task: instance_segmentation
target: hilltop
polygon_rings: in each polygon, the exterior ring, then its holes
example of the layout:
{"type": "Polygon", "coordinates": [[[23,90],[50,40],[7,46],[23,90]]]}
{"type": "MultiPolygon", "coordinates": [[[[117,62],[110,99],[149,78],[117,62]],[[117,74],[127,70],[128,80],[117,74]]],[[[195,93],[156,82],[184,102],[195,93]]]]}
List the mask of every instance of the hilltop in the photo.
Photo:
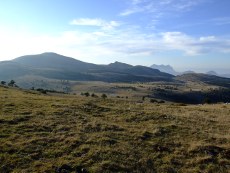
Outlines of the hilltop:
{"type": "Polygon", "coordinates": [[[174,75],[178,75],[179,73],[174,70],[172,66],[168,65],[158,65],[154,64],[150,66],[151,68],[160,70],[162,72],[168,73],[174,75]]]}

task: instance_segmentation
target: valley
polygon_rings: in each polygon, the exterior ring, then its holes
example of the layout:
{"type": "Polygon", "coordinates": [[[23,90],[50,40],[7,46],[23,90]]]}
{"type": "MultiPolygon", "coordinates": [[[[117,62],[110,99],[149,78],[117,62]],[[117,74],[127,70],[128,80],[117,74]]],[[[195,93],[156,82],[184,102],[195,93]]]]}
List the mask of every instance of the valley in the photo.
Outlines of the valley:
{"type": "Polygon", "coordinates": [[[230,173],[230,9],[230,0],[95,0],[32,0],[0,0],[0,173],[230,173]]]}
{"type": "MultiPolygon", "coordinates": [[[[188,73],[175,76],[171,74],[159,71],[161,70],[139,65],[134,66],[124,63],[116,62],[106,65],[99,65],[80,61],[73,58],[49,52],[36,55],[28,55],[16,58],[10,61],[6,61],[0,62],[0,80],[7,82],[14,80],[20,88],[29,89],[40,89],[67,93],[74,94],[72,93],[78,94],[84,92],[89,92],[97,94],[105,93],[115,97],[130,97],[136,99],[140,99],[144,98],[151,99],[156,99],[161,101],[191,104],[230,102],[230,78],[220,77],[213,75],[198,73],[188,73]]],[[[160,66],[163,70],[168,68],[174,70],[169,66],[160,66]]]]}
{"type": "Polygon", "coordinates": [[[141,66],[134,66],[120,62],[116,62],[106,65],[98,65],[79,61],[72,58],[52,53],[19,57],[11,61],[0,62],[0,173],[21,172],[45,172],[66,173],[107,172],[157,172],[161,173],[176,172],[216,172],[227,173],[230,169],[230,103],[230,79],[216,76],[198,73],[190,73],[175,76],[149,67],[141,66]]]}

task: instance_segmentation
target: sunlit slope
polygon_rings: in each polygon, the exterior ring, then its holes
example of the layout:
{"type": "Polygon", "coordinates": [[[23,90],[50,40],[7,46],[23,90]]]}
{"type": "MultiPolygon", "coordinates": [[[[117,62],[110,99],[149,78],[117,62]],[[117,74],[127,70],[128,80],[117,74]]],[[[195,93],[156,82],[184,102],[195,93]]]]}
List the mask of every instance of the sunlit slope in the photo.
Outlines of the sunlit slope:
{"type": "Polygon", "coordinates": [[[128,99],[110,98],[104,99],[100,98],[86,97],[75,95],[59,95],[43,94],[33,91],[27,91],[16,89],[0,87],[0,172],[74,172],[82,170],[89,172],[207,172],[228,172],[230,163],[230,128],[230,105],[218,105],[186,106],[174,104],[155,104],[147,102],[141,104],[128,99]]]}

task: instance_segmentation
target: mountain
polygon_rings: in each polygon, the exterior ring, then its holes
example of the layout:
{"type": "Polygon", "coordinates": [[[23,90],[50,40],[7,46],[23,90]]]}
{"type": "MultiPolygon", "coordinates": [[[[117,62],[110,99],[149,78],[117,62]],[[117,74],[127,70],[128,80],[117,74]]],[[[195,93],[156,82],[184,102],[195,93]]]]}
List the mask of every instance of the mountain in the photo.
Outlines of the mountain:
{"type": "MultiPolygon", "coordinates": [[[[158,65],[154,64],[150,66],[151,68],[161,70],[159,71],[163,72],[174,75],[174,76],[186,74],[196,73],[195,71],[187,70],[189,71],[179,72],[175,71],[172,66],[168,65],[158,65]]],[[[220,77],[229,78],[230,78],[230,74],[219,74],[214,71],[209,71],[204,74],[211,75],[220,77]]]]}
{"type": "Polygon", "coordinates": [[[107,66],[110,70],[113,70],[118,71],[119,69],[119,72],[131,74],[135,75],[152,76],[156,76],[160,75],[159,76],[171,77],[173,76],[167,73],[164,73],[158,70],[159,69],[154,69],[144,66],[139,65],[135,66],[134,66],[127,64],[119,62],[114,62],[116,63],[112,63],[107,66]]]}
{"type": "Polygon", "coordinates": [[[98,65],[90,63],[83,62],[70,57],[68,57],[54,53],[43,53],[36,55],[29,55],[23,56],[16,58],[12,61],[0,62],[0,80],[23,79],[23,76],[33,76],[42,77],[50,79],[70,80],[91,81],[119,82],[140,82],[163,81],[173,81],[173,75],[161,72],[158,70],[143,66],[134,66],[127,64],[119,62],[112,63],[108,65],[98,65]]]}
{"type": "Polygon", "coordinates": [[[80,72],[91,69],[97,68],[97,65],[80,61],[73,58],[64,56],[54,53],[41,53],[43,54],[35,55],[28,55],[20,57],[17,58],[12,61],[15,62],[16,62],[22,65],[28,66],[34,68],[51,69],[55,69],[69,71],[80,72]]]}
{"type": "MultiPolygon", "coordinates": [[[[230,78],[230,74],[219,74],[216,72],[211,70],[211,71],[206,72],[205,74],[219,77],[226,78],[230,78]]],[[[197,72],[191,71],[186,71],[181,73],[180,74],[180,75],[187,74],[195,73],[197,72]]]]}
{"type": "Polygon", "coordinates": [[[206,74],[210,75],[219,76],[215,71],[210,71],[206,72],[206,74]]]}
{"type": "Polygon", "coordinates": [[[109,64],[108,67],[114,69],[125,69],[133,67],[133,66],[128,64],[116,61],[117,62],[111,63],[109,64]]]}
{"type": "Polygon", "coordinates": [[[154,64],[150,66],[151,68],[160,70],[162,72],[168,73],[173,75],[177,75],[179,73],[177,72],[173,69],[174,68],[169,65],[158,65],[154,64]]]}
{"type": "Polygon", "coordinates": [[[181,72],[180,75],[187,74],[195,74],[197,72],[189,70],[187,71],[181,72]]]}

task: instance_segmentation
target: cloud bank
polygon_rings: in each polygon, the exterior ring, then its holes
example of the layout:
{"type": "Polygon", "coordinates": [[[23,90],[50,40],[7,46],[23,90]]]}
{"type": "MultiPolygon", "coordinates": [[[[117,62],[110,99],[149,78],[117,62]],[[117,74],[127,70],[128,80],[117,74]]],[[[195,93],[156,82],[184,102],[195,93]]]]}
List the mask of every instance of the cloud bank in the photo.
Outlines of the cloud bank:
{"type": "MultiPolygon", "coordinates": [[[[211,35],[209,36],[205,36],[195,37],[182,32],[171,32],[149,33],[143,33],[140,29],[118,24],[118,22],[112,21],[106,21],[102,19],[88,19],[76,19],[71,22],[71,25],[94,26],[98,26],[92,30],[94,31],[87,31],[75,29],[76,30],[66,31],[52,36],[50,35],[39,35],[32,33],[15,33],[7,31],[0,31],[1,58],[4,59],[11,52],[11,56],[16,56],[14,58],[19,55],[31,54],[45,52],[56,52],[75,57],[83,60],[92,57],[96,58],[109,57],[128,57],[137,56],[141,57],[146,56],[151,56],[157,53],[175,51],[188,56],[192,56],[213,53],[230,53],[230,38],[224,38],[211,35]]],[[[135,3],[139,3],[140,0],[136,0],[135,3]]]]}
{"type": "Polygon", "coordinates": [[[204,2],[206,0],[159,0],[131,0],[130,6],[127,9],[120,13],[121,16],[126,16],[137,13],[154,13],[159,15],[157,16],[165,15],[169,13],[178,12],[182,12],[190,10],[191,8],[204,2]]]}
{"type": "Polygon", "coordinates": [[[121,25],[118,21],[110,21],[108,22],[102,19],[97,19],[99,18],[95,19],[85,18],[81,18],[79,19],[75,19],[70,22],[71,25],[84,26],[93,26],[100,27],[105,30],[107,30],[112,29],[121,25]]]}

